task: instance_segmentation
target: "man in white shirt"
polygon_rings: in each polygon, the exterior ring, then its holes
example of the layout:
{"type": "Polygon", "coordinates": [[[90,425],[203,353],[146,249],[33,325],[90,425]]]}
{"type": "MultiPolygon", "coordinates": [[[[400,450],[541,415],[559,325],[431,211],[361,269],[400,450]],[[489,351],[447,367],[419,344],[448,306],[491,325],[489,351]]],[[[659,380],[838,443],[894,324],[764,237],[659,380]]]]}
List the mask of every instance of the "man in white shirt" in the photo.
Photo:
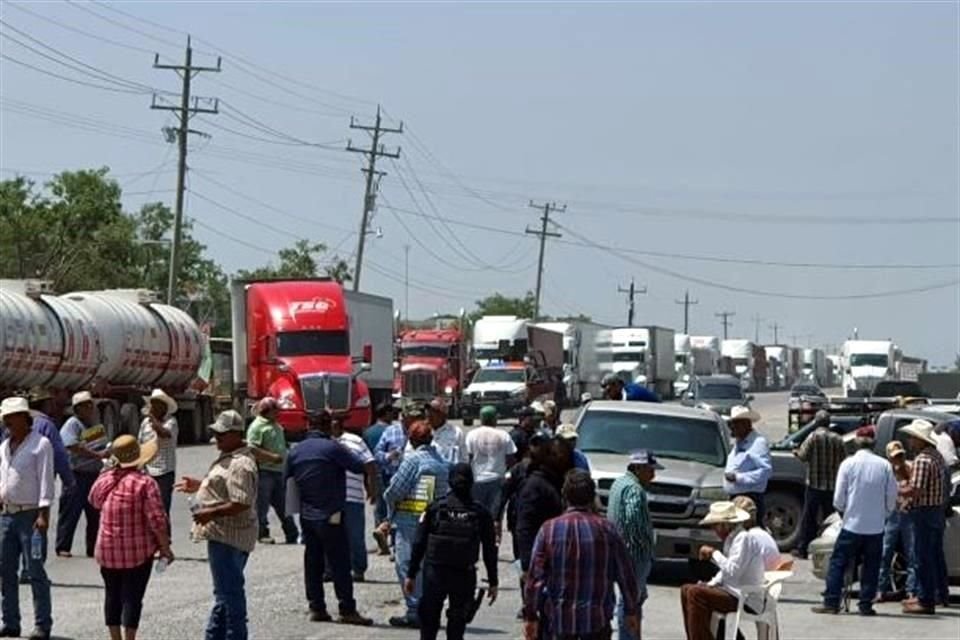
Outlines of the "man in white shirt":
{"type": "MultiPolygon", "coordinates": [[[[731,502],[724,501],[713,503],[707,516],[701,521],[701,525],[710,525],[723,542],[723,552],[708,545],[702,546],[699,551],[699,559],[712,561],[720,570],[707,584],[684,584],[681,590],[681,603],[688,640],[712,640],[713,636],[710,628],[712,613],[724,614],[734,612],[738,606],[737,593],[747,587],[757,587],[764,583],[764,561],[755,539],[741,527],[751,518],[748,513],[731,502]]],[[[752,604],[756,607],[761,606],[758,602],[752,604]]],[[[749,598],[747,604],[751,605],[749,598]]]]}
{"type": "Polygon", "coordinates": [[[960,462],[960,458],[958,458],[957,448],[960,441],[960,420],[954,420],[947,422],[942,422],[937,425],[934,435],[937,441],[936,448],[943,458],[946,467],[948,471],[956,468],[960,462]]]}
{"type": "Polygon", "coordinates": [[[49,640],[52,626],[50,582],[44,567],[46,555],[49,508],[54,496],[54,468],[53,449],[50,441],[32,430],[32,420],[27,399],[12,396],[0,402],[0,419],[10,436],[0,445],[0,500],[2,507],[0,514],[0,576],[2,580],[2,627],[0,637],[20,637],[21,626],[18,575],[21,554],[27,557],[34,606],[35,628],[29,637],[32,640],[49,640]],[[40,552],[36,558],[32,550],[35,536],[38,540],[40,552]]]}
{"type": "Polygon", "coordinates": [[[744,523],[743,527],[747,534],[753,538],[758,550],[762,557],[765,571],[772,571],[780,569],[788,561],[792,567],[792,561],[783,559],[776,542],[768,531],[757,525],[756,517],[757,509],[752,499],[746,496],[738,496],[732,500],[736,506],[749,514],[750,519],[744,523]]]}
{"type": "Polygon", "coordinates": [[[176,457],[178,434],[178,425],[176,417],[178,403],[161,389],[154,389],[147,399],[146,414],[141,424],[138,439],[141,445],[156,438],[158,447],[156,456],[143,468],[157,482],[165,510],[169,518],[173,490],[176,478],[176,457]]]}
{"type": "Polygon", "coordinates": [[[813,613],[838,614],[845,573],[850,566],[860,560],[859,614],[865,616],[877,615],[872,606],[878,587],[885,521],[896,506],[897,484],[892,467],[887,460],[873,453],[874,441],[873,427],[859,428],[856,433],[857,452],[843,461],[838,471],[833,504],[843,518],[843,526],[834,545],[827,576],[823,605],[812,609],[813,613]]]}
{"type": "Polygon", "coordinates": [[[342,421],[334,418],[331,427],[331,437],[353,453],[364,465],[364,475],[345,471],[346,491],[346,500],[344,506],[344,521],[350,552],[352,578],[354,582],[364,582],[368,563],[365,535],[365,495],[370,504],[374,504],[378,493],[377,467],[375,459],[361,436],[344,431],[342,421]]]}
{"type": "Polygon", "coordinates": [[[497,428],[497,412],[494,406],[483,406],[479,413],[481,426],[471,431],[466,437],[465,448],[473,471],[474,479],[472,495],[475,502],[487,509],[493,518],[497,518],[506,470],[512,466],[518,449],[508,433],[497,428]]]}
{"type": "Polygon", "coordinates": [[[428,405],[428,420],[433,432],[433,445],[442,459],[452,465],[466,460],[464,431],[459,427],[451,424],[447,421],[448,409],[446,401],[442,398],[436,398],[428,405]]]}

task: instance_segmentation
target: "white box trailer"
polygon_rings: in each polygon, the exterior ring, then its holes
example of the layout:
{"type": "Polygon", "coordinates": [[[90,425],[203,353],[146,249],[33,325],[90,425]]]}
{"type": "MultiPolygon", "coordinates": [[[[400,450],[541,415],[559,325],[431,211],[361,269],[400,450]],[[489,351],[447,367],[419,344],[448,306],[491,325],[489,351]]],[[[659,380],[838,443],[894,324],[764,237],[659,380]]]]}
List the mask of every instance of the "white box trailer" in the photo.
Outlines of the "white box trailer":
{"type": "Polygon", "coordinates": [[[392,393],[394,377],[393,360],[394,328],[393,301],[389,298],[345,289],[344,294],[350,321],[350,345],[351,355],[355,358],[362,358],[364,345],[370,344],[373,349],[371,370],[362,376],[370,389],[378,391],[378,397],[382,398],[392,393]]]}
{"type": "Polygon", "coordinates": [[[603,325],[585,321],[574,320],[561,322],[540,322],[536,326],[563,334],[564,365],[564,381],[567,391],[567,398],[576,403],[586,392],[595,398],[600,396],[602,375],[597,343],[601,331],[607,328],[603,325]]]}

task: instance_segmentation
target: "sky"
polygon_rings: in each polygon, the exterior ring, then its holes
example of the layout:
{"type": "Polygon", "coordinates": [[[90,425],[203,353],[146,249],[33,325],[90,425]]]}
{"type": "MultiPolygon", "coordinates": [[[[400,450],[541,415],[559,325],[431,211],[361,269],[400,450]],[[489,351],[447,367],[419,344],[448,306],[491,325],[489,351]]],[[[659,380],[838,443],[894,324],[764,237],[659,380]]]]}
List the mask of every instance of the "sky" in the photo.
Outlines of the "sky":
{"type": "Polygon", "coordinates": [[[719,312],[733,312],[730,337],[774,339],[803,346],[838,346],[857,329],[861,338],[894,339],[904,352],[939,364],[951,364],[960,347],[960,4],[956,3],[377,3],[373,4],[144,2],[104,3],[3,1],[0,34],[0,178],[23,172],[40,182],[56,171],[108,166],[123,188],[130,212],[149,201],[174,202],[176,152],[160,131],[174,122],[170,112],[150,109],[152,89],[168,102],[180,88],[174,71],[153,69],[153,51],[167,64],[182,63],[187,31],[194,37],[194,64],[214,66],[222,55],[222,72],[197,75],[192,94],[220,98],[220,115],[197,116],[190,125],[211,137],[191,137],[186,215],[196,222],[195,234],[228,272],[263,265],[300,238],[322,243],[353,262],[363,198],[361,155],[344,151],[347,139],[366,147],[370,138],[349,124],[370,124],[380,103],[388,125],[405,129],[382,140],[400,159],[380,159],[385,173],[367,243],[361,289],[391,297],[405,309],[405,245],[409,247],[409,314],[413,318],[465,308],[494,291],[518,296],[535,286],[538,239],[523,230],[540,222],[530,202],[568,205],[551,216],[561,237],[547,242],[542,310],[551,315],[585,314],[610,325],[626,323],[626,297],[618,291],[633,279],[648,292],[637,297],[637,323],[682,328],[684,291],[691,293],[690,334],[721,335],[719,312]]]}

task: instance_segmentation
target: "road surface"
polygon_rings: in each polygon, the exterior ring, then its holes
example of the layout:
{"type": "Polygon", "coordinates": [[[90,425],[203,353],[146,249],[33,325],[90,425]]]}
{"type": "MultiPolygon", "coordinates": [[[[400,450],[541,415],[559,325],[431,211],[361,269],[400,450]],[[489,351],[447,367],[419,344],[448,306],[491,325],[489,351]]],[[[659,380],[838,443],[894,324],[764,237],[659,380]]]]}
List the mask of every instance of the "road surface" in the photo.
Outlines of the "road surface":
{"type": "MultiPolygon", "coordinates": [[[[346,638],[383,640],[418,637],[414,632],[388,628],[387,617],[401,613],[400,594],[392,564],[385,558],[371,554],[367,583],[356,586],[356,597],[361,611],[375,619],[376,627],[365,629],[308,622],[303,586],[302,546],[258,545],[247,567],[246,576],[251,638],[276,639],[346,638]]],[[[786,584],[780,606],[782,636],[790,640],[830,638],[864,639],[924,637],[956,640],[960,635],[960,609],[957,605],[928,620],[902,617],[896,604],[879,605],[880,617],[867,619],[855,615],[815,616],[808,609],[818,603],[823,584],[812,576],[807,562],[799,562],[795,576],[786,584]]],[[[188,541],[189,515],[186,500],[177,494],[173,506],[174,548],[178,560],[163,574],[152,578],[145,601],[140,637],[146,639],[201,639],[212,598],[211,583],[205,558],[205,547],[188,541]]],[[[102,582],[94,561],[84,558],[52,559],[46,565],[53,581],[54,636],[86,640],[105,636],[102,620],[102,582]]],[[[648,639],[680,639],[684,638],[679,599],[679,586],[688,579],[685,562],[663,562],[656,567],[645,612],[644,637],[648,639]]],[[[501,597],[493,607],[483,607],[468,636],[510,639],[519,638],[521,631],[516,616],[520,602],[509,554],[510,544],[501,546],[501,597]]],[[[754,405],[766,419],[759,429],[774,441],[786,433],[786,393],[758,394],[754,405]]],[[[179,452],[179,472],[202,476],[216,453],[211,446],[182,447],[179,452]]],[[[25,632],[32,615],[28,587],[20,587],[25,632]]],[[[332,589],[327,590],[329,609],[336,610],[332,589]]],[[[82,553],[80,535],[73,551],[82,553]]],[[[280,529],[274,521],[273,530],[276,535],[280,529]]]]}

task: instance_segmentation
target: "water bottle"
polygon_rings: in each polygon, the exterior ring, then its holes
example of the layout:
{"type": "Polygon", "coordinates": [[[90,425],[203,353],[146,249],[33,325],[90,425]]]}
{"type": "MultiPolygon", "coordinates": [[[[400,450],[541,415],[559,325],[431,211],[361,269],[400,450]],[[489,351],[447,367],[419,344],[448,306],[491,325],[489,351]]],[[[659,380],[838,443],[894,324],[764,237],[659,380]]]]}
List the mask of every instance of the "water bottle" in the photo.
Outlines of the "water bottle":
{"type": "Polygon", "coordinates": [[[163,573],[169,565],[169,562],[167,558],[160,558],[155,565],[155,573],[159,575],[163,573]]]}
{"type": "Polygon", "coordinates": [[[42,535],[39,531],[35,530],[31,539],[31,558],[35,560],[42,560],[43,554],[43,545],[44,541],[42,535]]]}
{"type": "Polygon", "coordinates": [[[192,494],[188,499],[188,507],[191,513],[194,513],[201,508],[200,507],[199,500],[192,494]]]}

